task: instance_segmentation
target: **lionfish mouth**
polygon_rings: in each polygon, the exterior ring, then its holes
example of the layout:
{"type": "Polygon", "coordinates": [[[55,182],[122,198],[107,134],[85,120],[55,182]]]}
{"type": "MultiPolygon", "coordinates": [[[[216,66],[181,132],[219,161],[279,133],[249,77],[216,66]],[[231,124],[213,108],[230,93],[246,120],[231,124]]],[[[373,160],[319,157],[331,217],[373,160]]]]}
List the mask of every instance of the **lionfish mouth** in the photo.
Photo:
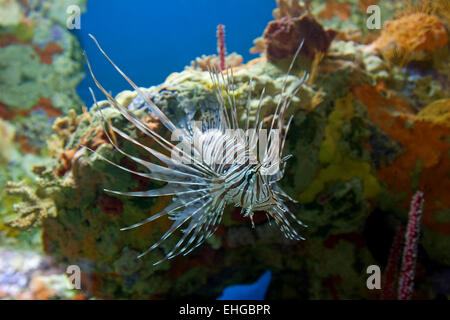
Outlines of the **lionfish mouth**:
{"type": "MultiPolygon", "coordinates": [[[[120,169],[147,179],[165,182],[164,187],[144,191],[130,192],[105,189],[106,192],[124,196],[149,197],[172,196],[172,202],[160,212],[121,230],[133,229],[166,215],[174,221],[172,225],[161,238],[138,256],[140,258],[161,245],[167,239],[183,226],[182,235],[177,243],[157,264],[182,254],[186,255],[200,245],[216,231],[221,221],[225,207],[239,204],[245,212],[244,216],[252,218],[254,211],[265,211],[287,238],[296,240],[303,239],[294,228],[294,224],[304,225],[289,209],[284,201],[295,201],[279,187],[278,182],[283,176],[284,168],[276,170],[273,174],[264,174],[272,163],[275,167],[286,161],[288,157],[280,159],[293,115],[286,123],[284,117],[289,104],[307,78],[306,72],[299,86],[286,96],[286,80],[283,83],[280,100],[274,112],[270,126],[264,127],[264,121],[260,117],[262,101],[264,97],[264,88],[261,93],[255,119],[252,124],[248,119],[250,108],[250,96],[246,105],[247,121],[243,128],[239,127],[236,103],[232,91],[234,87],[232,70],[226,73],[208,70],[219,107],[212,119],[204,120],[201,126],[177,127],[153,102],[110,58],[103,50],[96,39],[90,35],[100,51],[145,102],[146,107],[171,133],[176,134],[181,142],[176,145],[167,140],[142,121],[130,110],[122,105],[98,82],[85,53],[86,61],[91,75],[96,85],[115,109],[142,133],[149,137],[172,156],[172,158],[138,141],[114,126],[103,118],[103,129],[111,144],[117,152],[148,169],[147,173],[137,172],[115,163],[99,155],[104,160],[120,169]],[[157,159],[165,165],[153,163],[132,155],[122,150],[111,136],[110,132],[132,143],[157,159]],[[257,159],[251,157],[253,148],[263,130],[268,130],[268,137],[263,156],[257,159]],[[233,156],[233,161],[228,161],[221,151],[230,152],[233,156]],[[209,156],[208,162],[201,156],[203,152],[209,156]],[[192,152],[186,152],[186,147],[190,147],[192,152]],[[241,132],[250,132],[246,137],[241,132]],[[222,94],[222,87],[227,94],[222,94]],[[225,149],[217,148],[224,145],[225,149]]],[[[286,79],[302,46],[301,42],[286,74],[286,79]]],[[[94,94],[90,88],[95,105],[103,117],[94,94]]],[[[248,87],[252,87],[251,79],[248,87]]]]}

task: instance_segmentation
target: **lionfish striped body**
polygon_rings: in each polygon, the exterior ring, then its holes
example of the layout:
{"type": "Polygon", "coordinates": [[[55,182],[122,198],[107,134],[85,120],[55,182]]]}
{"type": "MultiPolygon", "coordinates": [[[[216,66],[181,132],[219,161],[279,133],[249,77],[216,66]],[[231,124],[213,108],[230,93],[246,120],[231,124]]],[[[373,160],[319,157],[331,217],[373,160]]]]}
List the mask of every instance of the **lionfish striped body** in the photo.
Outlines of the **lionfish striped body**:
{"type": "MultiPolygon", "coordinates": [[[[200,245],[215,232],[221,221],[225,207],[232,205],[243,208],[241,213],[253,221],[253,212],[262,211],[277,224],[287,238],[296,240],[303,239],[294,228],[293,223],[303,225],[289,209],[283,199],[293,201],[276,183],[283,177],[285,163],[289,156],[282,158],[283,147],[292,117],[285,123],[284,116],[291,99],[301,86],[289,95],[285,95],[286,80],[281,93],[283,97],[280,101],[271,120],[260,119],[261,103],[264,96],[264,89],[261,94],[255,120],[249,121],[250,97],[248,97],[246,122],[243,128],[239,127],[235,98],[230,92],[233,82],[233,74],[209,71],[219,107],[213,118],[192,123],[181,128],[172,123],[144,92],[135,85],[113,62],[102,49],[95,38],[91,36],[103,54],[136,91],[145,102],[145,106],[152,115],[160,120],[176,139],[178,143],[172,143],[161,136],[136,117],[132,111],[124,107],[104,89],[95,77],[87,59],[87,63],[94,81],[113,107],[143,133],[149,136],[159,145],[171,154],[170,157],[141,143],[110,124],[110,131],[142,148],[162,162],[165,166],[150,162],[126,153],[110,137],[106,128],[105,133],[116,150],[148,169],[148,173],[136,172],[105,159],[110,163],[124,170],[148,179],[166,182],[162,188],[135,192],[127,192],[108,190],[104,191],[120,195],[142,197],[172,196],[172,202],[160,212],[151,216],[144,220],[121,230],[132,229],[166,215],[175,222],[159,240],[137,257],[139,258],[156,248],[177,230],[183,227],[181,239],[166,256],[156,264],[181,254],[187,254],[200,245]]],[[[288,74],[291,69],[296,56],[300,50],[300,46],[289,69],[288,74]]],[[[91,90],[95,103],[97,102],[91,90]]]]}

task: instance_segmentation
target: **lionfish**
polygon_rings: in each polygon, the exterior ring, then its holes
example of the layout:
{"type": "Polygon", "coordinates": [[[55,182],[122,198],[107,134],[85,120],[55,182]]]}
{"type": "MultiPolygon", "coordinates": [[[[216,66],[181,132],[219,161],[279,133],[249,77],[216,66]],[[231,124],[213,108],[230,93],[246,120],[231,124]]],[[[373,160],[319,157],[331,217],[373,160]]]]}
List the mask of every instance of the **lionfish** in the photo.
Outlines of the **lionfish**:
{"type": "MultiPolygon", "coordinates": [[[[128,108],[121,105],[111,94],[106,91],[96,78],[85,53],[86,61],[91,75],[96,85],[114,108],[134,126],[171,154],[170,157],[138,141],[105,120],[103,115],[103,127],[109,141],[118,152],[146,168],[148,173],[134,171],[101,157],[105,161],[123,170],[147,179],[165,182],[164,187],[143,191],[127,192],[105,189],[105,192],[124,196],[147,197],[172,196],[172,202],[161,211],[135,224],[119,229],[123,231],[136,228],[164,216],[174,221],[168,231],[156,242],[138,256],[139,259],[156,248],[184,225],[181,238],[166,256],[154,264],[158,264],[181,254],[186,255],[199,246],[216,231],[221,221],[225,208],[229,205],[242,208],[241,215],[250,218],[254,229],[253,214],[257,211],[265,212],[269,222],[274,221],[286,238],[294,240],[304,240],[294,228],[293,223],[305,226],[289,209],[285,201],[297,202],[279,187],[278,182],[283,178],[286,162],[292,155],[282,156],[283,150],[287,135],[293,116],[285,123],[285,113],[291,101],[307,78],[305,72],[299,84],[289,95],[285,94],[287,79],[303,43],[298,48],[290,65],[281,89],[281,96],[271,120],[261,119],[261,108],[265,89],[261,91],[255,120],[249,121],[251,94],[249,94],[246,106],[246,117],[244,129],[239,126],[235,96],[232,91],[234,84],[233,72],[226,72],[210,69],[209,72],[218,104],[218,108],[213,117],[184,127],[175,125],[158,107],[108,56],[94,37],[90,35],[100,51],[118,72],[135,90],[153,117],[158,119],[180,142],[175,144],[167,140],[143,122],[128,108]],[[129,154],[122,150],[108,131],[113,132],[124,139],[145,150],[166,166],[159,165],[129,154]],[[261,143],[258,154],[256,146],[262,139],[266,142],[261,149],[261,143]]],[[[89,88],[97,108],[101,112],[91,87],[89,88]]],[[[250,91],[252,86],[252,79],[250,79],[250,91]]]]}

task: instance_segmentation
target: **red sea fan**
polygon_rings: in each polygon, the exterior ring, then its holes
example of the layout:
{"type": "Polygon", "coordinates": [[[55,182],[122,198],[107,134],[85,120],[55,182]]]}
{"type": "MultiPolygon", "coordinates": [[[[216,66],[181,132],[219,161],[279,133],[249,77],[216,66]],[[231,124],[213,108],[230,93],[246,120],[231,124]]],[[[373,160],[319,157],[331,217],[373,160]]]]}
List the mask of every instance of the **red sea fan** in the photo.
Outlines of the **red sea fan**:
{"type": "Polygon", "coordinates": [[[397,230],[394,239],[390,253],[386,270],[385,275],[383,290],[381,297],[382,300],[389,300],[393,299],[395,290],[395,285],[398,273],[399,258],[402,247],[402,241],[404,237],[405,231],[405,226],[400,226],[397,230]]]}
{"type": "Polygon", "coordinates": [[[221,71],[225,70],[226,65],[225,64],[226,49],[225,44],[225,26],[221,24],[220,23],[217,27],[217,39],[218,43],[217,44],[217,48],[220,59],[220,67],[221,71]]]}
{"type": "Polygon", "coordinates": [[[424,192],[418,191],[413,197],[409,214],[409,219],[405,237],[405,246],[404,246],[402,263],[398,295],[398,300],[410,300],[412,297],[414,282],[415,269],[417,253],[418,241],[420,233],[420,224],[422,215],[424,198],[423,193],[424,192]]]}

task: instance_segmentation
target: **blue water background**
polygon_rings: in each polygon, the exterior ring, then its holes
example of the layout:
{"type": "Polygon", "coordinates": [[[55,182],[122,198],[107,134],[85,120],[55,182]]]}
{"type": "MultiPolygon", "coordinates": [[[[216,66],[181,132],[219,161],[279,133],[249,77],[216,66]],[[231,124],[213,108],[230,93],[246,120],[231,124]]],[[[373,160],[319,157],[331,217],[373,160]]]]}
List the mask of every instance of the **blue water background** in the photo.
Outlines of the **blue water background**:
{"type": "MultiPolygon", "coordinates": [[[[73,31],[78,37],[91,62],[96,76],[105,88],[115,94],[130,87],[99,52],[88,34],[93,34],[113,60],[138,86],[148,87],[162,83],[171,72],[180,71],[199,55],[217,53],[216,26],[223,23],[226,28],[226,45],[228,53],[237,52],[247,61],[258,56],[249,53],[249,49],[253,46],[253,40],[262,35],[266,25],[272,18],[271,12],[276,6],[275,0],[173,0],[169,1],[137,0],[126,1],[116,0],[88,0],[87,11],[81,18],[81,29],[73,31]]],[[[92,100],[88,88],[96,86],[87,73],[85,79],[79,84],[77,91],[87,106],[92,106],[92,100]]],[[[103,99],[102,94],[95,87],[95,93],[98,98],[103,99]]]]}

